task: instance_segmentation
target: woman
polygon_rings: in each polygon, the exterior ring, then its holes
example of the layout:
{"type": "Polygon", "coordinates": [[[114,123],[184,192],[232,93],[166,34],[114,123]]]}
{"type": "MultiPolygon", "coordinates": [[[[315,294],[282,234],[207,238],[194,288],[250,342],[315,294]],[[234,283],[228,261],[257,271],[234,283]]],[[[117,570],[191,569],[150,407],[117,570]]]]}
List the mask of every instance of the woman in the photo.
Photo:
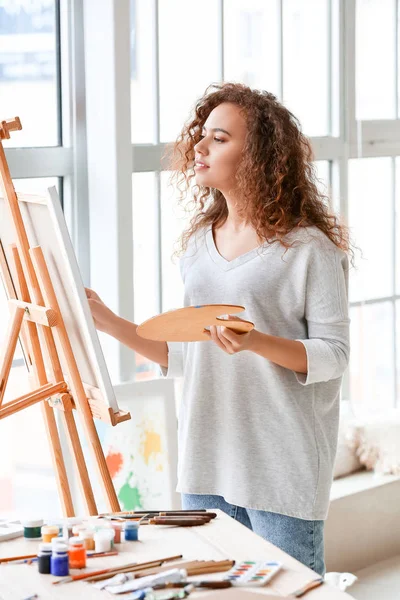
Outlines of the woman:
{"type": "Polygon", "coordinates": [[[96,326],[160,365],[165,376],[184,375],[184,387],[179,419],[179,489],[184,509],[220,508],[321,575],[325,573],[323,531],[328,505],[337,440],[341,380],[349,359],[349,327],[347,293],[349,243],[347,230],[331,214],[315,183],[310,146],[293,115],[268,92],[252,90],[241,84],[226,83],[208,88],[175,144],[172,165],[184,198],[195,176],[193,218],[182,238],[183,254],[180,264],[185,291],[184,305],[239,304],[245,307],[242,317],[255,323],[253,331],[239,335],[228,328],[210,326],[210,343],[167,343],[144,340],[136,335],[136,326],[113,314],[90,289],[87,293],[96,326]]]}

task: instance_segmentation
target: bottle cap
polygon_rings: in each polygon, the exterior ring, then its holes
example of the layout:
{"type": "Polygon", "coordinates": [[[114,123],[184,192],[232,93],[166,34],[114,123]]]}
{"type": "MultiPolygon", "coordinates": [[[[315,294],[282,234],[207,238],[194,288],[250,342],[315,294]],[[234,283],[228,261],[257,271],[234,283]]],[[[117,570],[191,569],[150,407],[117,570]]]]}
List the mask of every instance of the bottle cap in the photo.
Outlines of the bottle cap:
{"type": "Polygon", "coordinates": [[[53,549],[53,544],[49,543],[40,543],[38,547],[38,552],[44,552],[51,553],[53,549]]]}
{"type": "Polygon", "coordinates": [[[25,527],[29,528],[30,527],[40,527],[42,526],[44,522],[43,519],[37,519],[35,520],[26,520],[22,521],[22,526],[25,527]]]}
{"type": "Polygon", "coordinates": [[[74,536],[69,539],[69,544],[74,546],[78,545],[82,545],[83,544],[83,540],[82,537],[74,536]]]}
{"type": "Polygon", "coordinates": [[[45,534],[57,534],[58,536],[59,531],[59,527],[56,525],[43,525],[41,529],[42,535],[45,534]]]}
{"type": "Polygon", "coordinates": [[[93,539],[94,537],[94,531],[89,529],[88,529],[80,532],[80,537],[83,539],[93,539]]]}
{"type": "Polygon", "coordinates": [[[57,554],[67,553],[68,548],[66,543],[62,542],[60,542],[52,544],[52,547],[53,553],[59,553],[57,554]]]}

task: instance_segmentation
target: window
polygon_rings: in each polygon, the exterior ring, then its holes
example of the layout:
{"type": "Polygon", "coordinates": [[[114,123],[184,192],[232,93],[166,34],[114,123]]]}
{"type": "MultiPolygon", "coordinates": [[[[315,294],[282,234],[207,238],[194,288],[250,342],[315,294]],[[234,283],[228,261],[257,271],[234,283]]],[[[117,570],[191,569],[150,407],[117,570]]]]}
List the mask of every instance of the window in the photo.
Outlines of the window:
{"type": "Polygon", "coordinates": [[[393,286],[393,249],[394,245],[393,232],[393,168],[392,159],[385,157],[377,158],[353,159],[349,161],[349,222],[354,238],[362,250],[363,256],[359,261],[358,269],[352,275],[350,287],[350,302],[363,301],[390,296],[394,293],[393,286]]]}
{"type": "MultiPolygon", "coordinates": [[[[133,194],[133,271],[134,295],[134,321],[138,324],[160,313],[160,304],[158,275],[160,270],[160,260],[157,189],[157,176],[154,172],[147,173],[135,173],[132,178],[133,194]]],[[[135,358],[136,362],[136,376],[138,380],[156,376],[158,367],[136,352],[135,358]]]]}
{"type": "Polygon", "coordinates": [[[329,161],[324,160],[320,160],[315,162],[316,176],[317,183],[319,191],[330,199],[332,194],[332,185],[331,178],[330,165],[329,161]]]}
{"type": "MultiPolygon", "coordinates": [[[[338,103],[337,88],[333,88],[332,66],[337,58],[338,34],[333,38],[339,12],[337,1],[294,2],[290,0],[232,0],[221,2],[209,0],[203,3],[194,23],[190,3],[179,0],[148,3],[143,0],[131,0],[131,106],[133,150],[135,158],[133,179],[134,297],[135,323],[157,313],[182,306],[183,290],[177,258],[174,254],[179,236],[188,223],[188,217],[177,204],[175,193],[168,185],[169,174],[160,170],[160,160],[165,150],[165,144],[175,140],[196,101],[210,83],[222,80],[241,81],[251,86],[266,89],[278,96],[299,118],[306,134],[317,136],[329,136],[333,128],[332,106],[338,103]],[[148,257],[146,270],[143,265],[143,255],[148,257]],[[156,142],[157,153],[148,144],[156,142]]],[[[316,167],[321,190],[329,194],[332,187],[332,162],[337,156],[337,150],[332,151],[321,142],[325,156],[316,155],[316,167]]]]}
{"type": "MultiPolygon", "coordinates": [[[[351,362],[343,388],[343,399],[353,400],[358,409],[374,410],[378,407],[391,406],[396,402],[400,367],[398,302],[400,298],[400,245],[395,235],[400,225],[399,186],[400,125],[397,116],[398,93],[396,86],[398,24],[395,16],[400,14],[397,0],[388,0],[383,3],[376,0],[248,0],[230,0],[215,4],[212,10],[202,10],[196,25],[196,38],[190,28],[176,25],[175,11],[181,11],[183,25],[188,16],[180,2],[174,2],[169,12],[163,0],[158,0],[152,30],[145,38],[158,39],[158,55],[151,54],[153,79],[160,87],[160,108],[157,113],[157,101],[148,102],[147,111],[153,110],[153,121],[159,124],[161,142],[174,140],[195,101],[206,85],[222,75],[224,80],[241,81],[251,86],[266,89],[277,95],[298,118],[306,135],[311,136],[319,189],[331,198],[331,207],[351,229],[352,240],[362,251],[362,256],[356,251],[356,269],[350,269],[351,335],[351,362]],[[167,48],[166,31],[172,28],[174,42],[167,48]],[[203,35],[208,39],[205,49],[200,43],[203,35]],[[187,43],[188,30],[192,36],[192,45],[187,43]],[[207,25],[202,20],[202,14],[207,14],[207,25]],[[154,25],[159,22],[159,39],[154,25]],[[205,54],[199,62],[200,47],[205,54]],[[190,47],[184,57],[182,50],[190,47]],[[357,121],[364,121],[361,129],[357,121]]],[[[159,230],[160,258],[157,268],[159,312],[179,306],[182,290],[178,266],[171,261],[175,242],[185,225],[185,217],[178,212],[173,191],[167,188],[167,173],[161,173],[158,191],[158,209],[149,239],[159,230]]],[[[142,158],[147,169],[156,173],[160,171],[160,158],[166,148],[159,142],[159,152],[151,156],[137,144],[134,149],[142,158]]],[[[145,218],[137,215],[142,238],[145,218]]],[[[156,273],[152,279],[153,291],[157,279],[156,273]]]]}
{"type": "Polygon", "coordinates": [[[393,407],[396,401],[396,357],[398,350],[396,282],[395,249],[398,245],[396,230],[395,198],[398,194],[397,188],[396,167],[398,159],[386,157],[354,159],[349,161],[349,223],[354,237],[362,250],[363,256],[358,259],[358,269],[352,272],[350,280],[351,332],[352,351],[350,370],[350,392],[352,401],[360,410],[374,412],[393,407]]]}
{"type": "Polygon", "coordinates": [[[131,134],[133,143],[152,143],[157,141],[157,80],[155,74],[156,48],[156,32],[154,26],[154,3],[147,0],[131,0],[130,16],[131,20],[131,34],[130,38],[131,46],[131,134]]]}
{"type": "Polygon", "coordinates": [[[196,99],[201,96],[210,83],[219,80],[221,76],[220,66],[220,40],[218,24],[218,3],[213,0],[202,0],[201,9],[193,13],[194,6],[185,0],[160,0],[159,5],[159,29],[158,33],[159,55],[160,99],[160,129],[161,141],[168,142],[176,138],[196,99]]]}
{"type": "Polygon", "coordinates": [[[330,85],[330,32],[331,24],[329,12],[329,0],[309,0],[305,2],[299,2],[295,0],[283,0],[283,99],[286,106],[298,117],[305,133],[310,136],[328,136],[331,130],[330,115],[330,105],[332,101],[329,95],[330,85]]]}
{"type": "Polygon", "coordinates": [[[356,118],[360,120],[387,119],[392,119],[396,117],[396,79],[396,67],[397,63],[396,54],[396,8],[397,0],[357,0],[356,25],[356,118]]]}
{"type": "Polygon", "coordinates": [[[54,0],[39,0],[29,3],[17,0],[13,2],[2,2],[0,8],[0,90],[2,118],[10,118],[16,115],[20,117],[23,129],[20,133],[4,143],[4,147],[20,146],[55,146],[60,144],[60,139],[58,66],[59,62],[58,49],[58,2],[54,0]]]}
{"type": "Polygon", "coordinates": [[[278,58],[280,45],[279,34],[279,2],[275,0],[232,0],[224,3],[224,79],[228,81],[240,81],[252,87],[266,89],[278,96],[280,95],[280,66],[278,58]]]}
{"type": "Polygon", "coordinates": [[[181,234],[188,226],[188,216],[181,204],[178,201],[175,191],[170,182],[170,172],[163,172],[161,175],[161,211],[162,263],[162,271],[163,275],[162,282],[162,309],[163,311],[179,308],[183,306],[183,285],[179,269],[180,238],[181,234]]]}
{"type": "MultiPolygon", "coordinates": [[[[120,283],[133,277],[135,322],[140,322],[159,312],[182,305],[182,287],[177,261],[172,260],[176,241],[187,222],[187,215],[181,214],[161,158],[168,143],[174,141],[197,99],[211,82],[234,80],[271,91],[298,117],[312,144],[320,189],[333,195],[332,207],[350,224],[353,239],[363,252],[363,259],[356,254],[357,269],[350,270],[353,354],[343,397],[373,406],[378,400],[371,381],[381,381],[388,404],[396,402],[395,388],[399,386],[398,315],[400,246],[395,236],[400,214],[398,196],[400,137],[398,113],[398,0],[219,0],[205,0],[194,21],[189,4],[181,0],[130,0],[130,107],[126,107],[126,94],[115,93],[115,116],[131,118],[132,170],[132,218],[126,220],[132,225],[133,251],[117,272],[120,283]],[[370,369],[375,357],[365,354],[362,341],[374,335],[370,319],[376,319],[386,354],[385,367],[376,363],[376,372],[370,369]],[[379,207],[379,228],[374,207],[379,207]],[[361,376],[365,390],[356,381],[361,376]]],[[[20,116],[24,129],[6,143],[10,164],[17,179],[55,177],[62,185],[65,205],[80,264],[87,264],[88,208],[82,179],[86,158],[85,138],[74,135],[66,116],[75,111],[81,131],[97,126],[76,109],[84,105],[84,78],[73,79],[66,60],[62,61],[63,4],[55,0],[38,0],[28,16],[25,2],[1,5],[0,36],[6,51],[0,59],[0,91],[3,109],[20,116]],[[36,74],[30,69],[31,57],[13,52],[22,42],[34,49],[36,74]],[[35,117],[43,110],[45,127],[35,117]],[[59,64],[65,65],[61,78],[59,64]],[[41,47],[44,56],[36,56],[41,47]]],[[[136,376],[153,376],[157,371],[142,358],[136,357],[136,376]]],[[[77,15],[77,41],[84,43],[78,29],[83,27],[83,14],[77,15]]],[[[125,60],[122,44],[116,48],[116,65],[125,60]]],[[[105,16],[106,8],[98,4],[97,13],[105,16]]],[[[80,63],[75,59],[74,68],[79,73],[80,63]]],[[[114,9],[123,10],[115,0],[114,9]]]]}

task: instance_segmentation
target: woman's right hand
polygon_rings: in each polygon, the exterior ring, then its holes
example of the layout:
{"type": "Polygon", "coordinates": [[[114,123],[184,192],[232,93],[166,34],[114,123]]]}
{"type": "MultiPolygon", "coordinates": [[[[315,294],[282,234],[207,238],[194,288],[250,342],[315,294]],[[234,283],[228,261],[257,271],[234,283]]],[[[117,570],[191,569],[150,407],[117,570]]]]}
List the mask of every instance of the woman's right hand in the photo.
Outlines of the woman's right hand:
{"type": "Polygon", "coordinates": [[[89,288],[85,288],[85,290],[89,305],[96,328],[101,331],[112,334],[112,328],[117,316],[114,312],[109,309],[100,298],[97,293],[89,288]]]}

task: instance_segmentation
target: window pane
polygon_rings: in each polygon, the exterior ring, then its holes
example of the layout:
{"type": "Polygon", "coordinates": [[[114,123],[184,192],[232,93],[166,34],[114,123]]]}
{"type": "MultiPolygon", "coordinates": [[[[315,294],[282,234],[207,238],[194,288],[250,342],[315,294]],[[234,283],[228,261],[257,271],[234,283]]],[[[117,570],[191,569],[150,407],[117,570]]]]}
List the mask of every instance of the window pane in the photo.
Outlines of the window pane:
{"type": "Polygon", "coordinates": [[[56,186],[58,192],[60,195],[60,182],[59,178],[55,177],[49,177],[47,178],[32,178],[14,179],[13,182],[15,190],[22,193],[30,194],[47,195],[47,188],[52,186],[56,186]]]}
{"type": "Polygon", "coordinates": [[[395,271],[396,283],[396,294],[400,296],[400,159],[398,156],[396,159],[396,200],[395,204],[396,218],[395,224],[396,238],[395,242],[396,244],[396,267],[395,271]]]}
{"type": "Polygon", "coordinates": [[[33,2],[1,2],[0,7],[0,76],[1,120],[19,115],[23,129],[13,134],[10,139],[4,141],[5,147],[18,146],[53,146],[59,143],[58,134],[57,73],[57,53],[55,0],[37,0],[33,2]]]}
{"type": "Polygon", "coordinates": [[[279,21],[279,0],[227,0],[224,4],[224,80],[242,82],[252,87],[266,90],[276,95],[280,96],[279,21]]]}
{"type": "Polygon", "coordinates": [[[390,119],[396,117],[396,80],[395,76],[396,60],[396,0],[357,0],[356,21],[356,118],[360,120],[373,119],[390,119]]]}
{"type": "Polygon", "coordinates": [[[175,251],[179,248],[179,237],[187,225],[188,220],[184,210],[178,204],[175,191],[169,183],[170,173],[164,171],[161,175],[161,217],[162,239],[162,312],[169,310],[183,307],[183,284],[181,278],[179,267],[179,257],[173,256],[175,251]]]}
{"type": "Polygon", "coordinates": [[[203,94],[207,86],[220,79],[220,39],[218,21],[219,3],[214,0],[203,0],[201,4],[194,4],[185,0],[159,0],[159,49],[160,83],[161,142],[174,141],[190,113],[191,108],[199,97],[203,94]]]}
{"type": "Polygon", "coordinates": [[[350,309],[351,327],[350,389],[350,398],[356,412],[379,412],[394,406],[394,354],[393,350],[394,336],[394,328],[393,307],[392,303],[385,302],[355,307],[350,309]]]}
{"type": "Polygon", "coordinates": [[[396,379],[397,383],[396,398],[396,405],[399,409],[400,405],[400,301],[397,301],[396,304],[396,360],[397,358],[396,371],[397,375],[396,379]]]}
{"type": "Polygon", "coordinates": [[[390,158],[378,158],[354,159],[349,161],[349,224],[353,240],[363,253],[356,252],[356,270],[352,269],[350,273],[350,301],[365,300],[380,297],[391,296],[393,292],[393,241],[392,184],[392,162],[390,158]]]}
{"type": "Polygon", "coordinates": [[[155,26],[154,3],[147,0],[131,0],[131,128],[132,142],[137,143],[156,143],[156,116],[155,59],[156,46],[155,39],[155,26]]]}
{"type": "MultiPolygon", "coordinates": [[[[55,518],[61,516],[61,507],[59,502],[48,442],[40,405],[35,405],[4,419],[0,420],[0,452],[2,459],[0,463],[0,514],[20,519],[34,516],[41,518],[44,514],[49,518],[55,518]]],[[[5,398],[6,403],[30,391],[26,368],[25,366],[12,369],[5,398]]]]}
{"type": "Polygon", "coordinates": [[[325,195],[330,196],[330,190],[331,186],[330,177],[330,168],[329,161],[325,160],[319,160],[314,163],[316,170],[317,184],[319,189],[321,193],[325,195]]]}
{"type": "Polygon", "coordinates": [[[330,87],[329,83],[330,71],[329,67],[330,41],[329,29],[330,25],[328,0],[307,0],[307,2],[298,2],[298,0],[283,0],[283,97],[285,104],[295,115],[299,119],[305,134],[312,136],[324,136],[330,132],[331,126],[329,119],[330,87]]]}
{"type": "MultiPolygon", "coordinates": [[[[159,272],[158,243],[158,218],[157,214],[158,208],[155,173],[135,173],[132,178],[133,192],[133,257],[134,271],[133,275],[134,289],[134,320],[137,325],[159,313],[159,292],[158,288],[159,272]]],[[[153,363],[136,352],[136,379],[142,379],[156,376],[157,370],[153,363]]]]}
{"type": "Polygon", "coordinates": [[[338,193],[339,184],[335,176],[337,166],[334,161],[320,160],[314,162],[316,169],[317,184],[318,188],[323,195],[327,197],[329,204],[331,214],[332,213],[339,217],[340,213],[340,199],[338,193]]]}

